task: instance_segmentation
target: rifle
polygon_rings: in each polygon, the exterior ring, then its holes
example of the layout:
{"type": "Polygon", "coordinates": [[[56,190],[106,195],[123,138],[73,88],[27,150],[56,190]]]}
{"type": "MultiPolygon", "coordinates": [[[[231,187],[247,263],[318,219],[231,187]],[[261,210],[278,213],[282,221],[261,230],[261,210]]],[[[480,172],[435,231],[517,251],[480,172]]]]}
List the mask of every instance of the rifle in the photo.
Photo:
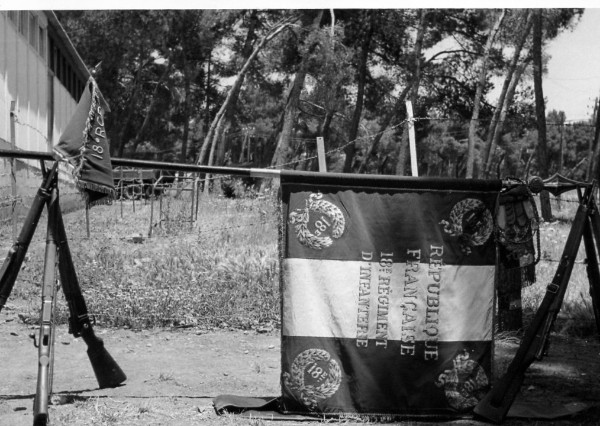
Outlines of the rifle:
{"type": "Polygon", "coordinates": [[[55,336],[54,311],[58,283],[56,280],[57,246],[56,219],[58,199],[56,186],[51,190],[51,197],[48,203],[48,220],[42,291],[42,302],[39,335],[37,344],[38,350],[38,370],[36,391],[33,408],[34,418],[34,426],[47,424],[48,416],[48,403],[52,388],[52,382],[54,358],[54,340],[55,336]]]}
{"type": "Polygon", "coordinates": [[[42,170],[44,174],[44,180],[36,195],[17,240],[11,248],[0,271],[0,310],[4,305],[12,290],[45,204],[48,208],[48,221],[42,292],[42,304],[39,335],[38,341],[34,343],[38,349],[38,377],[33,409],[34,413],[34,426],[46,425],[48,421],[48,403],[52,390],[54,347],[54,328],[53,315],[57,289],[56,268],[58,263],[59,276],[70,313],[69,324],[69,332],[75,337],[82,337],[88,347],[87,352],[100,388],[115,387],[126,381],[126,376],[105,348],[102,340],[94,333],[85,302],[76,275],[67,241],[66,233],[60,208],[57,184],[57,161],[48,173],[42,161],[42,170]]]}
{"type": "Polygon", "coordinates": [[[51,195],[51,189],[55,185],[54,178],[56,176],[58,163],[55,163],[49,173],[45,175],[42,184],[38,190],[26,217],[22,228],[16,240],[10,249],[0,271],[0,311],[1,311],[10,295],[31,241],[43,210],[51,195]]]}
{"type": "Polygon", "coordinates": [[[87,353],[100,388],[115,387],[126,381],[126,376],[118,365],[105,348],[103,340],[95,335],[88,313],[87,307],[80,288],[68,244],[63,220],[60,211],[60,206],[56,206],[58,213],[56,218],[57,224],[59,255],[59,270],[63,292],[70,312],[69,323],[69,332],[75,337],[82,337],[87,346],[87,353]]]}
{"type": "MultiPolygon", "coordinates": [[[[580,196],[580,202],[558,266],[552,281],[547,287],[545,295],[531,323],[526,331],[521,344],[506,372],[492,389],[478,404],[474,409],[474,414],[496,423],[501,423],[505,418],[521,386],[524,379],[525,372],[533,361],[542,359],[547,353],[549,335],[563,301],[574,263],[584,232],[588,233],[591,228],[590,217],[591,211],[595,209],[593,198],[593,191],[596,186],[595,182],[587,187],[583,197],[580,196]]],[[[594,242],[588,238],[594,238],[589,234],[586,238],[586,248],[594,242]]],[[[592,259],[588,250],[588,261],[596,263],[595,251],[592,259]]]]}

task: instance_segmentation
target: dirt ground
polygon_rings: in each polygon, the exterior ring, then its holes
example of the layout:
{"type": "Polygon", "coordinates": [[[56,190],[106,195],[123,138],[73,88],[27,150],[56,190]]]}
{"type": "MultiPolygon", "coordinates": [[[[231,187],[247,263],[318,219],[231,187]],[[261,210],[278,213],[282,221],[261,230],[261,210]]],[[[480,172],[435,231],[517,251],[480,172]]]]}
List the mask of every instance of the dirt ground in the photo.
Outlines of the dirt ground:
{"type": "MultiPolygon", "coordinates": [[[[140,331],[106,329],[96,326],[96,333],[104,339],[106,347],[128,376],[125,385],[114,389],[99,389],[87,357],[85,342],[68,334],[65,326],[56,328],[54,394],[50,408],[50,416],[52,425],[184,425],[199,424],[222,425],[245,424],[253,425],[304,424],[291,421],[272,421],[242,418],[234,415],[216,416],[211,400],[222,393],[246,396],[279,396],[279,330],[264,333],[229,330],[199,331],[194,328],[140,331]]],[[[597,338],[588,340],[569,340],[553,337],[550,355],[531,367],[518,401],[533,401],[545,407],[588,407],[584,412],[559,420],[535,421],[508,419],[506,425],[600,424],[600,345],[597,338]]],[[[32,424],[32,407],[37,375],[37,353],[28,334],[35,332],[35,326],[25,324],[19,319],[17,310],[9,304],[0,314],[0,425],[15,426],[32,424]]],[[[517,347],[517,342],[508,340],[496,345],[497,366],[506,366],[517,347]]],[[[485,424],[469,419],[451,422],[455,424],[485,424]]],[[[342,419],[332,423],[352,424],[357,422],[351,419],[342,419]]],[[[403,424],[429,424],[412,420],[403,424]]]]}

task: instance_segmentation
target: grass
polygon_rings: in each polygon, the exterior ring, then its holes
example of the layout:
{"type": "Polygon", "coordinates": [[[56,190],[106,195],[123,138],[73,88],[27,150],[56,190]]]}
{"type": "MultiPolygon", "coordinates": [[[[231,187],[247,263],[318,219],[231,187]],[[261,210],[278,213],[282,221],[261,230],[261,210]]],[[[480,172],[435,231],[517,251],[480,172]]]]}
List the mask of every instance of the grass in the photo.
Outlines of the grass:
{"type": "MultiPolygon", "coordinates": [[[[233,199],[215,195],[201,196],[195,223],[190,222],[192,214],[196,217],[196,211],[192,209],[190,193],[183,193],[179,198],[168,194],[160,201],[115,202],[112,206],[98,206],[90,210],[90,239],[87,235],[84,210],[65,215],[65,224],[74,262],[90,313],[104,326],[138,329],[157,327],[181,327],[254,329],[279,327],[280,318],[277,237],[279,203],[275,195],[240,197],[233,199]]],[[[552,281],[577,207],[576,195],[564,195],[559,207],[554,199],[553,211],[557,220],[540,226],[541,259],[536,269],[537,283],[523,290],[523,307],[527,322],[540,304],[546,285],[552,281]]],[[[581,248],[555,330],[563,334],[586,336],[596,331],[584,261],[585,253],[581,248]]],[[[39,284],[42,280],[45,221],[44,215],[11,298],[26,301],[26,315],[34,322],[39,312],[39,284]]],[[[61,295],[58,301],[58,320],[65,323],[69,314],[61,295]]],[[[2,233],[5,240],[10,230],[4,229],[2,233]]]]}
{"type": "MultiPolygon", "coordinates": [[[[214,196],[203,196],[198,209],[198,220],[192,224],[190,218],[192,210],[189,192],[176,199],[167,195],[162,201],[162,214],[159,214],[159,201],[117,203],[111,206],[97,206],[90,210],[90,239],[86,235],[85,213],[80,211],[65,215],[65,224],[73,260],[89,311],[102,325],[137,329],[156,327],[215,327],[248,329],[277,326],[279,321],[279,273],[277,255],[278,204],[272,197],[231,199],[214,196]],[[152,237],[148,239],[151,209],[153,213],[152,237]]],[[[28,302],[28,316],[35,317],[39,309],[39,284],[41,280],[45,234],[45,217],[41,218],[27,261],[10,299],[19,298],[28,302]]],[[[66,322],[69,313],[61,295],[58,299],[57,316],[60,322],[66,322]]]]}

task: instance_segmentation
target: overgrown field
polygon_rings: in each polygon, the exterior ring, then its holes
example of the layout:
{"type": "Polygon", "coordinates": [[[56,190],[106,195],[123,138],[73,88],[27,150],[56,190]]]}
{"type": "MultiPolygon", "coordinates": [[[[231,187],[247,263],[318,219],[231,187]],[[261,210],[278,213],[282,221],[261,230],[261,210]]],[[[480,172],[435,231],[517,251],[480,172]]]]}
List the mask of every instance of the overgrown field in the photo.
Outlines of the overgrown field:
{"type": "MultiPolygon", "coordinates": [[[[231,199],[215,196],[201,196],[195,222],[196,210],[192,210],[190,193],[184,193],[178,198],[168,194],[161,200],[116,202],[111,206],[96,206],[89,210],[90,238],[86,235],[85,210],[65,215],[65,224],[74,263],[89,311],[101,325],[137,329],[157,327],[193,327],[210,328],[273,329],[279,323],[279,289],[277,245],[278,203],[272,196],[231,199]]],[[[33,322],[37,319],[40,304],[39,287],[42,280],[46,219],[43,215],[9,303],[25,302],[25,320],[33,322]]],[[[65,322],[69,312],[61,294],[58,298],[58,321],[65,322]]],[[[6,249],[10,243],[10,229],[4,229],[2,235],[6,249]]]]}
{"type": "MultiPolygon", "coordinates": [[[[279,204],[276,195],[249,196],[232,199],[216,195],[201,195],[197,212],[192,208],[190,194],[184,192],[179,198],[168,194],[161,200],[115,202],[112,206],[95,206],[89,211],[90,235],[88,239],[84,210],[65,215],[65,222],[75,266],[90,311],[102,326],[138,329],[157,327],[185,327],[270,330],[278,327],[280,319],[278,251],[277,247],[279,204]]],[[[553,200],[553,211],[558,220],[541,224],[541,260],[537,267],[537,284],[523,290],[523,306],[527,318],[533,314],[555,272],[577,207],[576,197],[564,195],[560,206],[553,200]]],[[[568,335],[586,336],[596,332],[582,245],[555,331],[568,335]]],[[[21,304],[22,320],[33,323],[37,321],[45,235],[45,214],[41,220],[27,259],[9,302],[21,304]]],[[[68,314],[62,295],[58,299],[58,319],[65,323],[68,314]]],[[[3,256],[12,241],[9,227],[2,230],[3,256]]]]}

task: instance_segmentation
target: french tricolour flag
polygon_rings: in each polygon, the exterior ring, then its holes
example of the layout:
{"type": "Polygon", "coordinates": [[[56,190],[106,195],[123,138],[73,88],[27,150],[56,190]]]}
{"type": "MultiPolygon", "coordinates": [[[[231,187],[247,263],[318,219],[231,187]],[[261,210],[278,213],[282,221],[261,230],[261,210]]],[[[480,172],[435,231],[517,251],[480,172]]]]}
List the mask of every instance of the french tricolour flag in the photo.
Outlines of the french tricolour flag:
{"type": "Polygon", "coordinates": [[[494,181],[348,177],[344,175],[302,175],[290,173],[282,176],[282,342],[281,411],[290,413],[446,415],[470,411],[490,388],[492,361],[495,256],[493,211],[500,184],[494,181]]]}

